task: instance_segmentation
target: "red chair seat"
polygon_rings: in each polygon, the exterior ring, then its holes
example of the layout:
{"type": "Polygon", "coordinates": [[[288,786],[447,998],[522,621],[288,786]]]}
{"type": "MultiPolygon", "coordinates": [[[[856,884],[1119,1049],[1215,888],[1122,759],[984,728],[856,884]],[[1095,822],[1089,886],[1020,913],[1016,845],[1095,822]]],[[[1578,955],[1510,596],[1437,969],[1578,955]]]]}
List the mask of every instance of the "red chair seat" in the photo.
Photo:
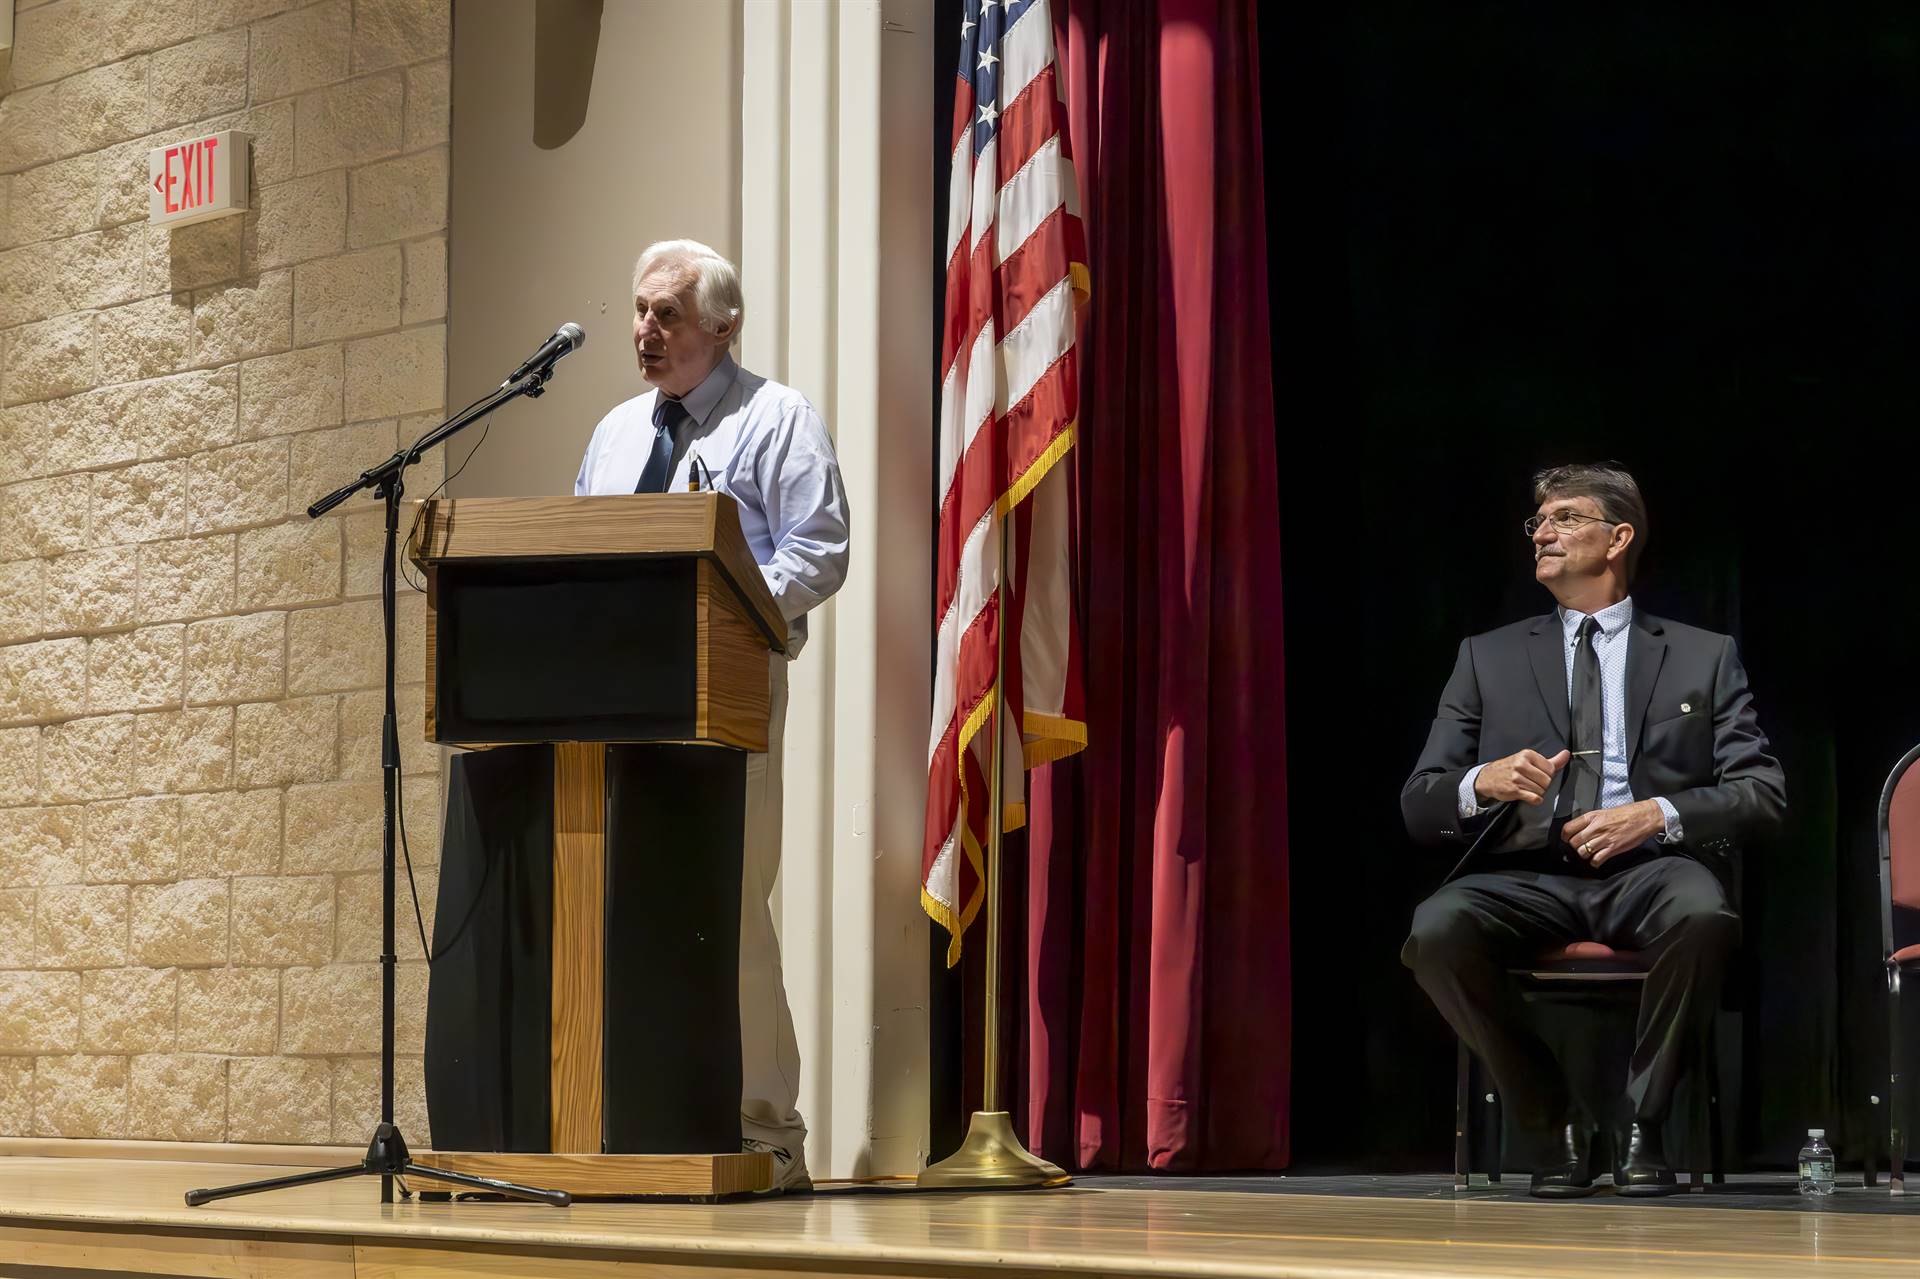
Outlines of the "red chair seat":
{"type": "Polygon", "coordinates": [[[1642,961],[1641,952],[1617,950],[1597,941],[1576,941],[1564,946],[1543,952],[1537,961],[1543,963],[1555,963],[1571,961],[1594,960],[1612,961],[1623,964],[1636,964],[1642,961]]]}
{"type": "Polygon", "coordinates": [[[1528,967],[1510,970],[1536,981],[1557,983],[1566,982],[1638,982],[1645,978],[1650,966],[1640,952],[1615,949],[1602,943],[1588,940],[1574,942],[1542,952],[1528,967]]]}

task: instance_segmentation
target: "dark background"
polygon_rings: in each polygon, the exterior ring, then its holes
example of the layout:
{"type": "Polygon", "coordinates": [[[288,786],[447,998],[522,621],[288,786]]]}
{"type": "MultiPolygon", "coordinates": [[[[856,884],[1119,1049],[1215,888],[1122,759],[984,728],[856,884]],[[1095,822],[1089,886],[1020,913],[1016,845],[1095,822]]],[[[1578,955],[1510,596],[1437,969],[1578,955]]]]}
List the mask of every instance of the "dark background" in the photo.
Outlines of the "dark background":
{"type": "Polygon", "coordinates": [[[1867,1097],[1886,1093],[1873,814],[1887,770],[1920,735],[1912,656],[1920,615],[1908,579],[1916,402],[1914,200],[1919,22],[1896,5],[1561,6],[1358,3],[1333,16],[1264,6],[1266,152],[1282,493],[1295,977],[1295,1167],[1440,1168],[1450,1163],[1452,1038],[1396,958],[1412,910],[1453,860],[1407,844],[1396,804],[1462,636],[1546,610],[1518,524],[1531,510],[1529,473],[1545,463],[1615,458],[1637,473],[1651,509],[1638,606],[1736,636],[1789,785],[1790,829],[1774,846],[1749,850],[1741,895],[1747,937],[1733,1001],[1744,1009],[1733,1142],[1747,1163],[1785,1164],[1808,1126],[1825,1126],[1854,1159],[1885,1120],[1867,1097]]]}
{"type": "MultiPolygon", "coordinates": [[[[1536,5],[1360,1],[1338,6],[1259,6],[1283,549],[1294,976],[1295,1169],[1440,1169],[1451,1164],[1453,1039],[1397,959],[1413,907],[1443,876],[1453,857],[1409,846],[1397,803],[1461,637],[1549,609],[1520,531],[1538,466],[1614,458],[1638,475],[1651,510],[1637,605],[1736,637],[1789,786],[1790,828],[1774,845],[1749,850],[1740,888],[1747,938],[1730,1002],[1744,1010],[1732,1058],[1734,1165],[1786,1165],[1809,1126],[1825,1126],[1845,1159],[1858,1159],[1884,1125],[1885,1059],[1873,813],[1887,770],[1920,735],[1913,657],[1920,609],[1908,577],[1915,532],[1916,297],[1920,294],[1914,164],[1920,137],[1920,19],[1908,6],[1864,4],[1536,5]]],[[[940,965],[945,936],[933,927],[933,1155],[950,1151],[964,1127],[960,979],[940,965]]],[[[958,0],[936,0],[935,208],[944,210],[958,0]]]]}

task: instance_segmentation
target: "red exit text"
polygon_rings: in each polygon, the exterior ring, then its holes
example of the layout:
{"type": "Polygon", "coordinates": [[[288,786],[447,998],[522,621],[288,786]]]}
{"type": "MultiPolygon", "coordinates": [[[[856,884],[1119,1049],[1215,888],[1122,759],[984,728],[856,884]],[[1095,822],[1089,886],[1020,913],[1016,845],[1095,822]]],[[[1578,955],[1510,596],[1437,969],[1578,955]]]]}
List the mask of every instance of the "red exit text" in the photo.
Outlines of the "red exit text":
{"type": "Polygon", "coordinates": [[[161,194],[166,212],[173,213],[194,209],[210,203],[214,197],[214,153],[221,140],[216,136],[170,147],[165,150],[162,170],[153,183],[155,190],[161,194]]]}

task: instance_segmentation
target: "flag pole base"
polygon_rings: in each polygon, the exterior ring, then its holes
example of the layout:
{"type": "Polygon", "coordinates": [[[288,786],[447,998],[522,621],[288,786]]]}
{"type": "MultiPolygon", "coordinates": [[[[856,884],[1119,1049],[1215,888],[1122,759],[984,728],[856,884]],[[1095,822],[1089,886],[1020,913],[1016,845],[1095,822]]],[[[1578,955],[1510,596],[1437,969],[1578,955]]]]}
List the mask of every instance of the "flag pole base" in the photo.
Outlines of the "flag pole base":
{"type": "Polygon", "coordinates": [[[1059,1187],[1069,1184],[1072,1178],[1059,1167],[1028,1152],[1015,1133],[1009,1112],[1003,1111],[973,1112],[965,1140],[953,1155],[925,1169],[916,1180],[919,1189],[955,1189],[1000,1190],[1059,1187]]]}

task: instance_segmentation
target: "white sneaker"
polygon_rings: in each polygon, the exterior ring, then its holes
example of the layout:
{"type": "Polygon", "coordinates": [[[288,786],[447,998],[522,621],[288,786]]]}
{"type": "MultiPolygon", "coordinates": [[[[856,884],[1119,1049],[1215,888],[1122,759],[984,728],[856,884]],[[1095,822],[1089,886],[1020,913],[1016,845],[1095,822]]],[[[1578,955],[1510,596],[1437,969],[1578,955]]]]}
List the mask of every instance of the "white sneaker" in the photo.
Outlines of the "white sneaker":
{"type": "Polygon", "coordinates": [[[805,1164],[804,1151],[791,1151],[777,1144],[755,1139],[747,1138],[742,1141],[743,1152],[768,1154],[772,1156],[773,1180],[767,1194],[799,1193],[811,1193],[813,1185],[805,1164]]]}

